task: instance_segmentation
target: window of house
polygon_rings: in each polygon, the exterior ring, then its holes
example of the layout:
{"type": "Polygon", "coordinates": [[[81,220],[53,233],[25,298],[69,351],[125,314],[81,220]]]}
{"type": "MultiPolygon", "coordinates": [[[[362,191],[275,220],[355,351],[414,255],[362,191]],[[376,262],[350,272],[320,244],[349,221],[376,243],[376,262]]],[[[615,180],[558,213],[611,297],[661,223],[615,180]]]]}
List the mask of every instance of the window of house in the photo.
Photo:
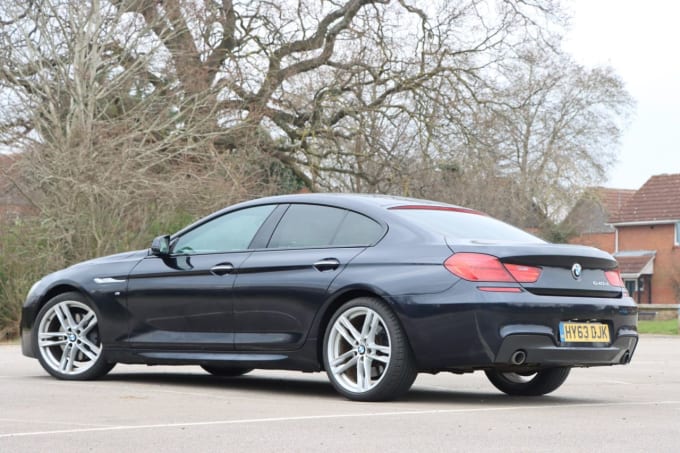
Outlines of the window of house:
{"type": "Polygon", "coordinates": [[[637,289],[637,280],[627,279],[624,282],[629,295],[633,296],[637,289]]]}
{"type": "Polygon", "coordinates": [[[675,245],[680,245],[680,222],[677,222],[675,225],[675,245]]]}

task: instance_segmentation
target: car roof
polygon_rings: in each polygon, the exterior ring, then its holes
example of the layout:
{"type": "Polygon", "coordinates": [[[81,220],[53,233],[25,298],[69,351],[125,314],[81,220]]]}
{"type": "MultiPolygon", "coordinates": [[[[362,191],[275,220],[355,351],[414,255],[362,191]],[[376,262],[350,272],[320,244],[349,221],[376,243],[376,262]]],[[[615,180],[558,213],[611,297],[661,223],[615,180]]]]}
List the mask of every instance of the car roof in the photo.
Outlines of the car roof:
{"type": "Polygon", "coordinates": [[[379,207],[387,209],[393,207],[407,205],[434,206],[460,208],[460,206],[429,200],[381,194],[336,193],[304,193],[298,194],[281,195],[257,199],[247,203],[259,204],[278,203],[313,203],[337,205],[343,205],[350,208],[352,204],[367,206],[379,207]]]}
{"type": "MultiPolygon", "coordinates": [[[[279,195],[254,199],[231,205],[215,212],[189,225],[172,235],[174,237],[182,234],[205,222],[229,212],[245,208],[270,204],[314,204],[327,205],[357,211],[384,223],[384,215],[389,208],[408,205],[448,207],[462,209],[459,206],[428,200],[388,195],[376,194],[334,193],[302,193],[298,194],[279,195]]],[[[394,221],[401,222],[398,218],[393,218],[394,221]]]]}

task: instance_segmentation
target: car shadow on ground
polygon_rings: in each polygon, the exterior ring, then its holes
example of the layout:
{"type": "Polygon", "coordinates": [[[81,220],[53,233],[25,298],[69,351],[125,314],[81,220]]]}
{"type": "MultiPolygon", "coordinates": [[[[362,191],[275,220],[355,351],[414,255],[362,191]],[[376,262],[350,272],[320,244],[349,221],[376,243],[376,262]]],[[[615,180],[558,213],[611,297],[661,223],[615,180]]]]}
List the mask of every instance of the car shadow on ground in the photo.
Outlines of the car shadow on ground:
{"type": "MultiPolygon", "coordinates": [[[[108,375],[101,381],[161,385],[171,387],[183,387],[184,391],[188,387],[204,390],[234,390],[256,394],[271,394],[297,396],[345,401],[334,389],[330,383],[324,380],[287,377],[269,376],[258,374],[227,378],[193,373],[156,372],[132,373],[119,372],[108,375]]],[[[611,400],[601,399],[565,397],[559,395],[559,390],[554,394],[541,397],[510,397],[490,387],[489,392],[471,391],[460,391],[444,389],[434,389],[416,384],[406,395],[397,401],[402,402],[424,403],[430,405],[448,405],[452,404],[517,406],[519,402],[522,406],[544,406],[611,403],[611,400]]]]}

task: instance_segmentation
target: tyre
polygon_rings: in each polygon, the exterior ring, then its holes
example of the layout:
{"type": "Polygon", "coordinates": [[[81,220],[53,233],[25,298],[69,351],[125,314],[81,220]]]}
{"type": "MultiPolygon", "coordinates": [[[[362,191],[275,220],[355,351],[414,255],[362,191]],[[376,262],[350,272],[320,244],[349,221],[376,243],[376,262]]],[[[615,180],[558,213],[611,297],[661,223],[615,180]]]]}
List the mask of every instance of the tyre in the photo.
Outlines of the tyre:
{"type": "Polygon", "coordinates": [[[416,377],[417,371],[408,340],[395,314],[385,303],[378,299],[365,297],[355,299],[340,307],[330,320],[324,336],[323,345],[323,359],[325,369],[332,384],[339,393],[351,400],[360,401],[382,401],[395,399],[408,391],[416,377]]]}
{"type": "Polygon", "coordinates": [[[202,368],[209,373],[215,376],[224,377],[237,377],[248,373],[253,370],[252,368],[234,367],[223,366],[207,365],[201,365],[201,369],[202,368]]]}
{"type": "Polygon", "coordinates": [[[90,302],[82,294],[75,292],[70,292],[56,296],[46,303],[38,313],[33,330],[33,341],[40,364],[48,373],[57,378],[67,380],[84,380],[95,379],[103,376],[111,370],[116,363],[107,363],[99,331],[99,324],[100,318],[90,302]]]}
{"type": "Polygon", "coordinates": [[[486,371],[486,375],[490,382],[499,390],[509,395],[518,396],[538,396],[547,394],[552,392],[558,388],[564,383],[568,376],[570,371],[570,367],[558,367],[538,371],[533,373],[522,374],[514,372],[503,372],[495,370],[490,370],[486,371]]]}

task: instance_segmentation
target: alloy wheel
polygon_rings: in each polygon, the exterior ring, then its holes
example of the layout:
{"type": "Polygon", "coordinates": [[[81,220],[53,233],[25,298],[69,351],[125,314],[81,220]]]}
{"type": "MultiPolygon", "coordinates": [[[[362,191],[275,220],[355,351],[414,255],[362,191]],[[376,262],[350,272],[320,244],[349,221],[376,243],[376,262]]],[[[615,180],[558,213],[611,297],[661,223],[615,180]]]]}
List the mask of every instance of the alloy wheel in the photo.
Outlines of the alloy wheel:
{"type": "Polygon", "coordinates": [[[375,388],[385,376],[390,364],[391,354],[391,344],[390,333],[384,320],[377,312],[368,307],[358,306],[349,309],[341,314],[335,321],[331,327],[327,348],[327,354],[330,370],[338,384],[348,391],[356,393],[362,393],[367,392],[375,388]]]}
{"type": "Polygon", "coordinates": [[[86,372],[96,364],[102,353],[101,341],[99,336],[97,316],[93,310],[81,301],[66,300],[55,304],[48,309],[41,318],[38,328],[38,346],[39,352],[46,365],[55,371],[65,376],[75,376],[86,372]]]}

